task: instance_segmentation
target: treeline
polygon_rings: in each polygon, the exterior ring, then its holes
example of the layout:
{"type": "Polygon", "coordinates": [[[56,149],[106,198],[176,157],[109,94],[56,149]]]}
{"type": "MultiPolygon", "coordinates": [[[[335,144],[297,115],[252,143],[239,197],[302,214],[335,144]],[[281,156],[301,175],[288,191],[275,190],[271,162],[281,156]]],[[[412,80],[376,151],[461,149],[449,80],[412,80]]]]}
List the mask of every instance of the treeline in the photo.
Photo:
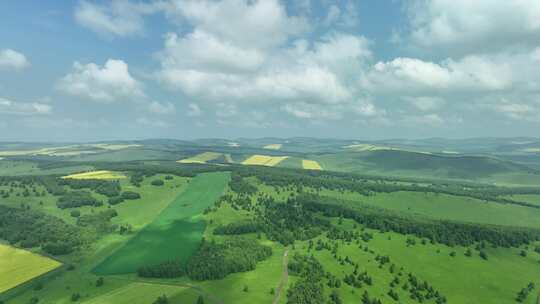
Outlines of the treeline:
{"type": "Polygon", "coordinates": [[[119,195],[121,190],[120,183],[117,181],[111,181],[95,179],[59,179],[59,185],[66,185],[73,189],[90,189],[100,194],[104,195],[108,197],[114,197],[119,195]]]}
{"type": "Polygon", "coordinates": [[[58,198],[57,203],[57,207],[61,209],[71,208],[75,208],[83,206],[100,206],[104,204],[102,202],[94,198],[90,192],[82,190],[84,191],[75,191],[67,192],[58,198]]]}
{"type": "Polygon", "coordinates": [[[212,280],[221,279],[229,274],[254,270],[257,263],[266,259],[272,255],[271,247],[259,244],[256,240],[238,237],[226,240],[222,243],[209,242],[203,241],[200,246],[199,250],[191,257],[187,265],[186,270],[189,277],[194,280],[212,280]]]}
{"type": "Polygon", "coordinates": [[[259,216],[263,231],[265,232],[269,239],[277,241],[285,245],[293,244],[295,240],[307,240],[315,237],[319,235],[325,230],[330,227],[330,221],[316,216],[316,214],[300,205],[296,200],[290,199],[285,203],[276,203],[270,198],[260,199],[260,203],[264,208],[263,214],[259,216]]]}
{"type": "Polygon", "coordinates": [[[5,239],[11,244],[20,246],[25,248],[40,247],[46,252],[53,255],[61,255],[71,253],[74,249],[85,241],[87,236],[81,232],[80,228],[68,224],[56,217],[47,215],[34,210],[10,208],[0,205],[0,239],[5,239]]]}
{"type": "Polygon", "coordinates": [[[254,220],[250,220],[248,221],[244,221],[231,223],[226,225],[219,226],[214,229],[213,233],[217,235],[236,235],[240,234],[253,233],[257,232],[261,230],[261,224],[254,220]]]}
{"type": "Polygon", "coordinates": [[[117,228],[117,226],[111,223],[111,219],[119,215],[115,209],[107,209],[107,210],[96,213],[89,214],[83,215],[77,218],[77,226],[84,227],[93,229],[96,233],[100,234],[114,232],[117,228]]]}
{"type": "Polygon", "coordinates": [[[184,264],[179,261],[165,261],[167,262],[160,263],[156,265],[144,266],[140,267],[137,271],[138,276],[142,277],[151,278],[177,278],[185,275],[185,268],[184,264]]]}
{"type": "Polygon", "coordinates": [[[288,267],[291,274],[300,277],[287,291],[287,304],[304,304],[308,303],[315,304],[322,304],[326,303],[324,296],[324,287],[323,280],[325,273],[322,265],[315,257],[311,256],[300,255],[296,253],[289,262],[288,267]]]}
{"type": "MultiPolygon", "coordinates": [[[[485,201],[490,201],[505,204],[512,204],[535,208],[540,208],[538,205],[506,198],[502,197],[507,195],[528,194],[540,194],[540,188],[528,187],[521,187],[513,188],[463,183],[434,183],[433,181],[421,184],[413,183],[398,183],[396,179],[379,177],[375,178],[369,178],[347,173],[327,172],[318,172],[314,170],[307,172],[302,172],[290,170],[273,170],[269,168],[247,167],[249,168],[236,168],[236,175],[243,177],[255,176],[269,186],[288,188],[292,187],[300,190],[304,187],[310,187],[317,190],[326,189],[338,191],[349,191],[358,193],[362,195],[368,196],[374,193],[390,193],[399,191],[440,193],[449,195],[469,197],[485,201]]],[[[241,184],[240,178],[235,184],[241,184]]]]}
{"type": "Polygon", "coordinates": [[[370,207],[359,207],[355,209],[344,207],[342,202],[336,199],[310,194],[302,194],[295,198],[296,202],[306,210],[313,212],[320,212],[327,217],[342,217],[352,219],[366,227],[383,231],[392,231],[403,234],[409,234],[428,239],[432,242],[445,244],[451,246],[457,245],[468,246],[478,242],[486,241],[496,246],[507,247],[516,247],[540,240],[540,230],[512,227],[443,221],[432,220],[418,217],[408,217],[386,210],[370,207]]]}

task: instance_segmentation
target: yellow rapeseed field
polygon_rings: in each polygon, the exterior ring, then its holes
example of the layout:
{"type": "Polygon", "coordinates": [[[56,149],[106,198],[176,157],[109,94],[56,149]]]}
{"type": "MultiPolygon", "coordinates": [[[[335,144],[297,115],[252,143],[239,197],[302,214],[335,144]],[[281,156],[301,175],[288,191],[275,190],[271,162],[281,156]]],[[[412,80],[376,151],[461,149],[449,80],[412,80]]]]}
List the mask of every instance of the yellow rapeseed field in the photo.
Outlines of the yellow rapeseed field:
{"type": "Polygon", "coordinates": [[[281,162],[282,161],[288,158],[288,156],[277,156],[257,155],[252,155],[252,156],[245,160],[244,160],[242,164],[247,165],[258,165],[271,166],[275,166],[281,162]]]}
{"type": "Polygon", "coordinates": [[[100,170],[102,171],[94,171],[82,173],[73,174],[61,177],[64,179],[108,179],[112,180],[117,179],[123,179],[127,177],[123,174],[118,172],[114,172],[105,170],[100,170]]]}
{"type": "Polygon", "coordinates": [[[263,147],[265,149],[278,150],[282,148],[282,144],[270,144],[263,147]]]}
{"type": "Polygon", "coordinates": [[[177,161],[177,162],[182,163],[205,163],[212,160],[216,159],[222,155],[222,153],[212,152],[205,152],[191,157],[177,161]]]}
{"type": "Polygon", "coordinates": [[[61,266],[61,263],[46,257],[38,255],[28,251],[0,244],[0,293],[15,287],[34,278],[57,268],[61,266]]]}
{"type": "Polygon", "coordinates": [[[302,160],[302,165],[304,169],[315,170],[322,170],[322,168],[318,162],[317,161],[309,160],[304,160],[306,159],[302,160]]]}

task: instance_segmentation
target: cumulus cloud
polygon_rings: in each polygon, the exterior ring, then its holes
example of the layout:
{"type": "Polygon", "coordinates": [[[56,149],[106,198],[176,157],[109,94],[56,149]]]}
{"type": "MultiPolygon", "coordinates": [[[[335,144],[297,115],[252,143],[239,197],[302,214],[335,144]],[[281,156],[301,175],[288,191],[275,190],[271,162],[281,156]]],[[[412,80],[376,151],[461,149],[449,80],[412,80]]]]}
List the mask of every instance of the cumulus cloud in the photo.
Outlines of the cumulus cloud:
{"type": "Polygon", "coordinates": [[[455,53],[465,54],[472,51],[497,51],[501,48],[511,45],[536,44],[540,42],[540,2],[535,0],[514,0],[500,1],[495,4],[490,0],[436,0],[432,1],[420,0],[407,1],[405,5],[408,12],[410,31],[404,33],[406,41],[421,49],[435,48],[435,50],[444,52],[449,50],[455,53]]]}
{"type": "Polygon", "coordinates": [[[176,110],[175,105],[169,102],[164,103],[160,103],[156,101],[152,101],[148,106],[148,111],[155,114],[164,115],[168,115],[175,114],[176,110]]]}
{"type": "Polygon", "coordinates": [[[138,35],[144,33],[144,16],[150,14],[157,12],[163,9],[162,2],[150,3],[136,2],[131,2],[127,0],[115,0],[102,5],[82,0],[75,9],[74,15],[76,20],[80,25],[100,34],[108,36],[118,36],[122,37],[138,35]]]}
{"type": "Polygon", "coordinates": [[[428,96],[420,96],[418,97],[405,97],[404,99],[408,101],[417,109],[424,112],[436,110],[443,106],[445,104],[445,100],[444,99],[440,97],[428,96]]]}
{"type": "Polygon", "coordinates": [[[306,31],[308,27],[307,22],[303,17],[289,16],[285,8],[279,0],[257,0],[253,1],[241,0],[222,0],[218,1],[204,0],[171,0],[171,4],[166,12],[168,15],[190,24],[200,30],[213,35],[224,41],[228,41],[237,46],[267,48],[282,44],[291,36],[297,35],[306,31]]]}
{"type": "Polygon", "coordinates": [[[18,102],[3,98],[0,98],[0,114],[23,115],[46,115],[52,113],[52,107],[47,104],[34,102],[28,103],[22,102],[18,102]]]}
{"type": "Polygon", "coordinates": [[[73,71],[62,78],[58,84],[58,89],[67,94],[91,101],[108,103],[145,97],[143,91],[139,82],[133,78],[128,69],[128,64],[121,60],[109,59],[102,67],[94,63],[84,64],[77,62],[73,63],[73,71]]]}
{"type": "Polygon", "coordinates": [[[24,54],[23,54],[11,49],[0,49],[0,70],[16,70],[16,71],[24,69],[30,66],[30,63],[24,54]]]}
{"type": "Polygon", "coordinates": [[[188,108],[187,115],[192,117],[196,117],[201,115],[202,113],[201,109],[200,109],[199,105],[198,105],[194,103],[190,103],[189,105],[188,103],[188,108]]]}

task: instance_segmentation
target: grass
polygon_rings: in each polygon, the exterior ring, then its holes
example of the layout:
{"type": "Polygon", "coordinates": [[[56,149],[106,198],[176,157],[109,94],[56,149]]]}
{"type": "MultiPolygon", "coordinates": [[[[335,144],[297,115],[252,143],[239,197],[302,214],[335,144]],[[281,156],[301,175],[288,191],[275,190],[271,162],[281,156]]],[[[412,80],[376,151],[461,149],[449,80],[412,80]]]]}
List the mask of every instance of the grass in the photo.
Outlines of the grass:
{"type": "MultiPolygon", "coordinates": [[[[407,236],[394,233],[383,233],[367,230],[374,234],[374,238],[368,242],[353,243],[338,242],[339,248],[336,256],[344,258],[347,256],[360,265],[360,271],[366,270],[373,279],[373,286],[364,285],[362,289],[356,289],[344,284],[337,290],[345,303],[358,303],[364,290],[368,290],[370,296],[376,296],[386,303],[395,303],[387,294],[390,283],[395,276],[389,272],[389,264],[395,263],[398,270],[403,266],[401,284],[394,289],[400,296],[400,303],[417,303],[410,301],[407,293],[402,290],[401,286],[406,280],[406,274],[411,272],[421,280],[425,280],[447,297],[449,303],[471,304],[480,303],[514,303],[517,292],[531,282],[540,283],[540,278],[538,274],[540,270],[539,255],[535,254],[529,249],[529,257],[520,257],[518,249],[492,248],[487,248],[488,260],[484,260],[480,258],[477,251],[473,250],[473,257],[464,256],[466,248],[458,246],[453,247],[437,244],[430,244],[422,245],[417,238],[417,245],[407,246],[406,242],[407,236]],[[376,255],[389,256],[392,262],[380,268],[375,260],[376,255]],[[368,246],[374,253],[366,252],[358,247],[368,246]],[[455,257],[449,256],[452,251],[457,252],[455,257]]],[[[307,251],[307,242],[299,242],[291,253],[313,254],[323,265],[325,269],[340,278],[353,272],[353,267],[346,263],[342,265],[337,261],[328,250],[316,251],[307,251]]],[[[345,220],[342,227],[353,230],[353,222],[345,220]]],[[[525,303],[532,304],[537,292],[536,288],[525,303]]],[[[331,289],[325,286],[325,290],[328,295],[331,289]]],[[[325,237],[318,237],[326,241],[330,241],[325,237]]],[[[434,303],[432,300],[425,303],[434,303]]]]}
{"type": "Polygon", "coordinates": [[[189,158],[184,159],[177,161],[180,163],[205,163],[212,160],[219,158],[222,154],[223,153],[211,152],[204,152],[189,158]]]}
{"type": "Polygon", "coordinates": [[[411,215],[420,215],[435,219],[439,219],[489,224],[526,227],[540,228],[540,209],[508,204],[503,204],[483,201],[471,198],[434,193],[410,192],[403,191],[391,193],[378,193],[372,196],[364,196],[357,193],[347,192],[342,193],[325,189],[321,191],[321,194],[342,199],[351,200],[347,204],[353,207],[363,204],[396,211],[411,215]]]}
{"type": "Polygon", "coordinates": [[[304,169],[313,170],[322,170],[322,168],[318,162],[317,161],[309,160],[302,160],[302,166],[304,169]]]}
{"type": "Polygon", "coordinates": [[[73,174],[61,177],[64,179],[97,179],[110,180],[123,179],[127,177],[125,175],[121,173],[104,170],[99,170],[101,171],[95,171],[73,174]]]}
{"type": "Polygon", "coordinates": [[[280,150],[282,148],[282,144],[270,144],[263,147],[265,149],[276,150],[280,150]]]}
{"type": "Polygon", "coordinates": [[[210,206],[216,201],[226,188],[230,175],[227,171],[218,173],[212,173],[200,174],[192,180],[186,190],[182,193],[149,225],[145,227],[124,246],[106,259],[94,269],[95,273],[100,275],[123,274],[136,272],[139,267],[145,265],[152,265],[169,260],[180,260],[184,261],[191,255],[198,245],[205,229],[205,223],[200,217],[204,209],[210,206]]]}
{"type": "Polygon", "coordinates": [[[511,195],[507,196],[504,196],[504,197],[515,200],[525,202],[539,206],[540,206],[540,195],[511,195]]]}
{"type": "Polygon", "coordinates": [[[61,266],[61,263],[52,259],[24,250],[5,245],[0,244],[0,293],[6,291],[30,280],[43,274],[53,270],[61,266]]]}
{"type": "Polygon", "coordinates": [[[61,175],[70,174],[74,172],[78,172],[92,170],[94,167],[85,165],[83,166],[79,165],[67,166],[58,168],[48,169],[40,169],[36,163],[27,161],[15,161],[7,159],[0,159],[0,176],[10,176],[33,175],[61,175]]]}
{"type": "Polygon", "coordinates": [[[256,155],[252,155],[247,159],[242,162],[242,164],[247,165],[256,165],[271,166],[275,166],[277,165],[284,160],[288,158],[288,156],[276,156],[256,155]]]}
{"type": "Polygon", "coordinates": [[[166,295],[168,298],[172,298],[176,295],[185,291],[186,291],[187,287],[182,287],[170,285],[163,285],[137,282],[130,283],[122,287],[111,291],[102,295],[83,302],[85,304],[121,304],[144,303],[153,303],[158,296],[166,295]]]}

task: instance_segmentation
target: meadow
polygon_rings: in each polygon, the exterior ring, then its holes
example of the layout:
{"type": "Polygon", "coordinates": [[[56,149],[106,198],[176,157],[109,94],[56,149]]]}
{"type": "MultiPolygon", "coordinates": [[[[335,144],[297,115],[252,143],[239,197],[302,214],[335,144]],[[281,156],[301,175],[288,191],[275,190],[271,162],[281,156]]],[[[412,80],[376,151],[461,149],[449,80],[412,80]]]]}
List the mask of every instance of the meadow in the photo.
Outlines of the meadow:
{"type": "MultiPolygon", "coordinates": [[[[536,187],[535,170],[526,170],[512,162],[488,157],[443,156],[412,152],[411,147],[387,149],[392,144],[331,142],[318,145],[306,139],[307,146],[293,140],[285,146],[288,156],[278,149],[262,150],[276,141],[266,139],[251,144],[241,139],[236,147],[220,147],[210,141],[203,141],[204,147],[173,150],[169,141],[163,142],[163,150],[148,144],[133,146],[117,143],[85,148],[105,150],[98,153],[74,155],[61,165],[52,161],[0,159],[0,175],[38,175],[55,174],[45,179],[58,179],[64,191],[86,191],[101,204],[62,209],[57,206],[59,196],[48,192],[45,184],[25,178],[5,178],[0,189],[6,196],[0,200],[1,205],[16,209],[27,209],[56,217],[75,227],[80,227],[79,217],[92,216],[114,208],[118,215],[110,219],[112,229],[101,233],[83,230],[94,237],[74,252],[56,257],[66,266],[56,271],[54,277],[45,276],[15,288],[18,293],[0,294],[0,300],[10,304],[47,303],[70,304],[74,295],[81,296],[76,302],[91,304],[154,303],[159,296],[166,295],[170,304],[197,303],[201,295],[206,303],[283,303],[298,304],[287,297],[304,278],[289,270],[287,278],[283,265],[297,254],[315,257],[326,273],[322,280],[324,303],[360,303],[364,292],[384,303],[421,303],[440,304],[434,298],[419,300],[411,298],[412,289],[407,278],[410,273],[436,290],[448,300],[444,303],[516,303],[517,294],[531,282],[537,285],[522,303],[535,304],[540,290],[540,242],[536,240],[506,248],[477,240],[464,246],[445,242],[440,236],[453,232],[434,229],[435,239],[432,243],[429,234],[423,239],[417,236],[414,224],[452,222],[490,229],[495,225],[502,230],[517,226],[529,232],[540,228],[540,208],[439,193],[403,191],[384,193],[349,186],[355,175],[339,174],[333,171],[357,172],[366,189],[372,189],[370,185],[421,186],[432,189],[443,189],[446,182],[453,187],[466,180],[513,187],[525,185],[536,187]],[[139,267],[158,264],[166,260],[187,261],[201,253],[202,238],[210,243],[223,244],[238,237],[271,247],[272,255],[254,263],[254,269],[231,273],[223,278],[197,280],[189,273],[173,278],[151,278],[135,273],[139,267]],[[338,205],[349,210],[383,210],[384,214],[400,216],[413,224],[409,234],[400,234],[391,229],[373,229],[372,223],[332,217],[322,209],[303,209],[310,202],[299,199],[308,193],[323,198],[328,206],[338,205]],[[122,192],[137,192],[141,197],[114,204],[108,204],[110,198],[92,188],[73,188],[68,183],[71,178],[118,181],[122,192]],[[357,264],[356,273],[366,271],[372,281],[355,287],[345,281],[355,270],[357,264]],[[331,188],[332,179],[343,179],[343,183],[331,188]],[[258,166],[224,166],[225,162],[258,166]],[[225,233],[224,227],[240,228],[225,233]],[[129,233],[120,232],[122,227],[129,227],[129,233]],[[399,299],[395,301],[390,294],[391,289],[399,299]],[[379,175],[399,176],[396,180],[379,175]],[[96,284],[103,277],[104,285],[96,284]],[[142,176],[138,182],[133,176],[142,176]]],[[[521,194],[502,197],[540,206],[540,194],[521,194]]],[[[38,247],[25,252],[35,255],[42,250],[38,247]]],[[[0,258],[0,274],[4,267],[0,258]]]]}
{"type": "Polygon", "coordinates": [[[6,245],[0,244],[0,293],[4,292],[19,285],[51,271],[63,265],[57,261],[25,250],[19,249],[6,245]]]}
{"type": "Polygon", "coordinates": [[[155,265],[168,260],[178,260],[185,261],[197,247],[202,237],[206,225],[200,218],[201,213],[215,202],[224,191],[229,179],[229,173],[207,173],[199,175],[190,181],[188,188],[164,209],[152,223],[146,226],[123,247],[110,256],[94,269],[94,273],[101,275],[135,273],[139,267],[146,265],[155,265]]]}

